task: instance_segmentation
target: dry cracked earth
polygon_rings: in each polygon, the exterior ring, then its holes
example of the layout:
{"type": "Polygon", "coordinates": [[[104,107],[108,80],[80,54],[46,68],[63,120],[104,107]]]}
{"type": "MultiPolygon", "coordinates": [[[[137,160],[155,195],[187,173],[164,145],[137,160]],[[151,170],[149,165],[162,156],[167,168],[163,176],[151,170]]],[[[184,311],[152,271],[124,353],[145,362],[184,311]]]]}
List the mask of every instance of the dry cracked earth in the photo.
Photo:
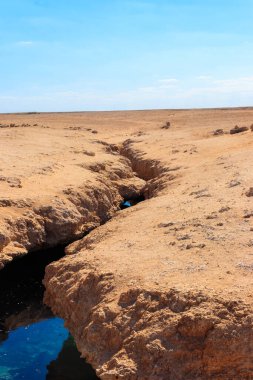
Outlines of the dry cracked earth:
{"type": "Polygon", "coordinates": [[[100,379],[149,380],[249,380],[253,379],[253,295],[253,180],[251,164],[253,160],[253,133],[250,128],[253,122],[253,108],[192,110],[172,110],[113,112],[1,115],[0,134],[1,153],[0,166],[0,268],[28,252],[65,244],[65,257],[47,266],[44,282],[46,289],[44,300],[52,309],[55,314],[61,316],[74,337],[80,352],[94,366],[100,379]],[[146,200],[126,210],[120,210],[121,200],[135,198],[142,194],[146,200]],[[235,125],[246,128],[229,133],[235,125]]]}

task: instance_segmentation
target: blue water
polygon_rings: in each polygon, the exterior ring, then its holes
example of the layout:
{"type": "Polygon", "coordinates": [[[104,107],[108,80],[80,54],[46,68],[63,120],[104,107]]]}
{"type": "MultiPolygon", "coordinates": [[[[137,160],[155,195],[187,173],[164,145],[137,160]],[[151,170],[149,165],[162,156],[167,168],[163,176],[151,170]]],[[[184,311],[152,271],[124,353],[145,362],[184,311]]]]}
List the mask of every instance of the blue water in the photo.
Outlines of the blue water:
{"type": "Polygon", "coordinates": [[[47,371],[47,365],[49,365],[52,360],[56,359],[62,347],[63,343],[67,338],[69,334],[67,330],[64,328],[62,319],[56,318],[52,318],[47,320],[38,322],[24,327],[20,327],[13,331],[9,332],[8,339],[0,344],[0,379],[3,380],[42,380],[46,379],[47,371]]]}
{"type": "Polygon", "coordinates": [[[122,204],[122,206],[126,208],[131,207],[131,202],[129,201],[124,201],[122,204]]]}
{"type": "Polygon", "coordinates": [[[14,262],[0,271],[0,380],[98,380],[94,370],[81,358],[74,341],[69,332],[64,326],[63,320],[54,316],[50,310],[43,303],[44,288],[42,282],[44,275],[45,266],[50,262],[58,259],[63,255],[63,251],[49,250],[38,253],[34,253],[14,262]]]}
{"type": "Polygon", "coordinates": [[[144,201],[145,199],[143,195],[141,195],[132,199],[126,199],[122,202],[120,206],[122,208],[120,209],[125,209],[133,206],[140,202],[144,201]]]}

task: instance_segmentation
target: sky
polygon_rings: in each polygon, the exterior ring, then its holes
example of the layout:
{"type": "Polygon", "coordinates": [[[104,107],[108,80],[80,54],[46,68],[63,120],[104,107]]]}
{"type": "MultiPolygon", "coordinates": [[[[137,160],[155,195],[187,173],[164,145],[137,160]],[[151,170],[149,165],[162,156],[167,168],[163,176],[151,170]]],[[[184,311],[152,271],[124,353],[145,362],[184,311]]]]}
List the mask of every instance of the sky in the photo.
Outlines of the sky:
{"type": "Polygon", "coordinates": [[[97,110],[146,109],[253,106],[253,0],[59,0],[0,0],[0,112],[86,111],[97,110]]]}

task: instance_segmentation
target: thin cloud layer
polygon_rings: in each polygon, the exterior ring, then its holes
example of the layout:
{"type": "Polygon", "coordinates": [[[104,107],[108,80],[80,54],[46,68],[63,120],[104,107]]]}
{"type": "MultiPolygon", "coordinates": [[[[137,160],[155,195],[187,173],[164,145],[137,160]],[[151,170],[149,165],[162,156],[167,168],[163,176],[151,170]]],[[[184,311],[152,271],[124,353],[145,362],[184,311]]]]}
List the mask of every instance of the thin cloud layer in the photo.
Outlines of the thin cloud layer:
{"type": "Polygon", "coordinates": [[[24,41],[20,41],[16,42],[16,45],[22,47],[30,47],[34,45],[35,45],[35,42],[33,41],[26,40],[28,41],[22,40],[24,41]]]}
{"type": "Polygon", "coordinates": [[[252,69],[253,53],[253,40],[252,21],[253,3],[247,0],[243,2],[233,1],[228,4],[216,1],[206,2],[199,0],[190,1],[138,0],[78,1],[74,4],[66,0],[60,3],[47,0],[11,0],[2,4],[0,18],[0,27],[2,59],[0,60],[1,80],[1,94],[7,100],[1,99],[0,112],[20,111],[24,110],[53,111],[152,108],[214,107],[250,105],[253,101],[253,73],[252,69]]]}

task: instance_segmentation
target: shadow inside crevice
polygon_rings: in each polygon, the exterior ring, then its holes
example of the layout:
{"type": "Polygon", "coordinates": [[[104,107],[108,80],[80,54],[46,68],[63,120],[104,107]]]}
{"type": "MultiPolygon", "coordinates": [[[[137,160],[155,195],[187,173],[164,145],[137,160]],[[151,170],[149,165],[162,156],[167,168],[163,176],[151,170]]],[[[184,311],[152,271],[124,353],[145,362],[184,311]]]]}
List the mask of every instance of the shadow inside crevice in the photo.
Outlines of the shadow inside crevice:
{"type": "Polygon", "coordinates": [[[137,197],[129,199],[127,198],[123,200],[120,206],[120,208],[121,210],[134,206],[139,203],[145,201],[145,199],[144,195],[140,195],[137,197]]]}
{"type": "Polygon", "coordinates": [[[61,350],[56,360],[53,360],[47,367],[48,372],[47,373],[46,380],[96,380],[98,379],[92,367],[84,360],[80,360],[80,355],[76,348],[76,346],[73,337],[69,334],[68,338],[64,342],[61,350]]]}
{"type": "Polygon", "coordinates": [[[0,273],[0,380],[7,380],[98,380],[94,370],[81,358],[74,341],[65,327],[63,320],[54,316],[49,308],[43,304],[44,287],[42,283],[46,266],[53,261],[59,260],[64,254],[64,247],[56,247],[45,251],[33,252],[8,264],[0,273]]]}
{"type": "Polygon", "coordinates": [[[0,330],[10,330],[32,322],[33,318],[37,321],[40,319],[48,318],[53,316],[52,312],[43,303],[43,296],[45,288],[42,283],[45,271],[45,268],[50,262],[58,260],[64,256],[64,247],[57,247],[51,249],[30,253],[20,258],[15,259],[0,271],[0,330]]]}

